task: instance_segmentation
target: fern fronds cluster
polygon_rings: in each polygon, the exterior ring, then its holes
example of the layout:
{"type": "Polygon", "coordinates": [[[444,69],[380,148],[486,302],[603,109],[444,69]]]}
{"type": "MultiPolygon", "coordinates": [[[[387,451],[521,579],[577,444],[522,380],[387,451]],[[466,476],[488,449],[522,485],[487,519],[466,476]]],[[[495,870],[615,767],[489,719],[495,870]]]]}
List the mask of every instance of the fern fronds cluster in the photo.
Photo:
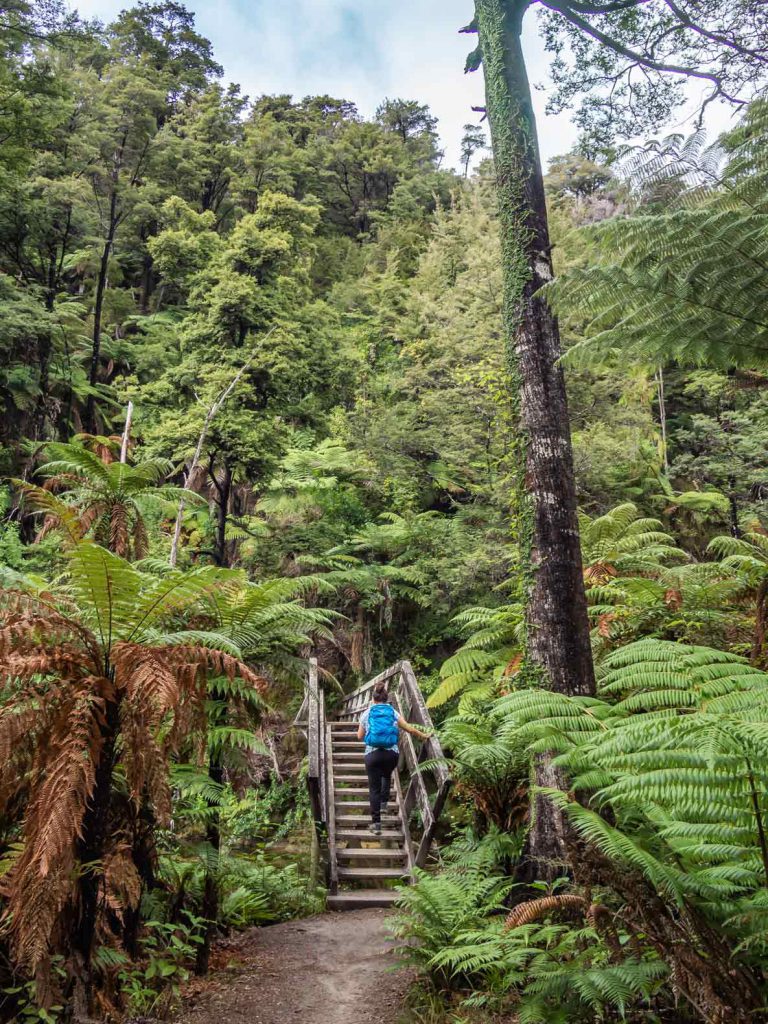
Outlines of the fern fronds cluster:
{"type": "MultiPolygon", "coordinates": [[[[748,614],[743,602],[750,597],[750,583],[730,559],[700,562],[692,561],[665,530],[660,520],[643,517],[633,503],[625,503],[594,519],[582,513],[580,520],[586,589],[596,657],[643,636],[654,635],[686,642],[714,641],[743,643],[749,632],[748,614]]],[[[710,547],[712,555],[726,550],[728,538],[716,538],[710,547]]],[[[753,581],[757,570],[751,565],[753,581]]]]}
{"type": "Polygon", "coordinates": [[[493,608],[485,607],[471,607],[458,614],[453,621],[467,638],[458,651],[444,662],[440,671],[441,681],[426,701],[430,707],[439,707],[458,697],[458,710],[460,715],[470,712],[498,693],[505,680],[513,678],[520,666],[522,647],[523,610],[521,605],[514,603],[493,608]]]}
{"type": "Polygon", "coordinates": [[[42,486],[24,481],[16,481],[29,508],[44,517],[38,540],[55,530],[63,534],[70,546],[87,536],[120,556],[140,560],[148,553],[149,545],[146,516],[152,510],[170,513],[178,507],[179,499],[197,506],[201,502],[196,493],[163,483],[173,470],[172,463],[164,459],[152,459],[135,465],[113,461],[105,461],[81,443],[52,443],[46,448],[49,459],[37,472],[46,480],[42,486]]]}
{"type": "Polygon", "coordinates": [[[595,240],[596,262],[567,272],[547,290],[560,315],[585,328],[582,339],[568,353],[571,360],[602,358],[619,353],[624,360],[632,355],[651,365],[663,365],[673,360],[688,366],[731,367],[764,365],[768,357],[768,291],[765,284],[768,265],[768,162],[765,155],[768,136],[768,104],[762,100],[751,105],[741,126],[726,141],[726,152],[713,146],[709,162],[699,146],[686,153],[680,139],[672,139],[641,165],[647,179],[669,178],[688,183],[677,206],[664,212],[616,218],[586,230],[595,240]]]}
{"type": "MultiPolygon", "coordinates": [[[[467,836],[458,839],[456,855],[447,854],[440,879],[421,878],[402,898],[398,936],[419,944],[411,959],[438,987],[468,993],[467,1004],[516,1015],[520,1021],[585,1020],[643,1017],[670,1003],[672,990],[703,1020],[748,1021],[765,999],[761,965],[768,950],[768,845],[765,838],[768,800],[768,674],[734,653],[647,637],[609,653],[600,664],[596,697],[572,697],[531,687],[513,692],[494,702],[482,739],[489,749],[524,752],[529,759],[547,751],[568,781],[568,788],[539,790],[539,796],[556,803],[569,823],[573,876],[553,885],[538,884],[543,894],[508,911],[478,901],[477,881],[501,880],[500,861],[482,864],[467,836]]],[[[457,750],[482,737],[475,722],[460,719],[448,723],[457,750]]]]}
{"type": "MultiPolygon", "coordinates": [[[[651,1008],[654,999],[668,980],[668,967],[649,949],[624,949],[629,937],[620,922],[609,927],[611,938],[606,942],[606,929],[598,927],[585,898],[575,895],[550,896],[521,906],[516,919],[506,918],[499,897],[511,883],[492,874],[480,879],[449,866],[440,877],[419,876],[415,885],[401,891],[398,916],[392,930],[400,941],[399,954],[442,990],[463,993],[463,1006],[515,1014],[515,1019],[546,1024],[554,1020],[592,1020],[610,1011],[623,1015],[628,1009],[651,1008]],[[576,910],[572,923],[555,919],[566,905],[576,910]],[[541,921],[528,909],[535,906],[540,912],[541,921]]],[[[601,908],[611,919],[613,915],[606,907],[601,908]]]]}
{"type": "MultiPolygon", "coordinates": [[[[560,807],[585,845],[577,866],[577,877],[596,856],[612,866],[614,885],[618,890],[633,877],[659,900],[658,921],[666,919],[670,929],[682,927],[692,945],[706,945],[715,935],[739,944],[738,916],[756,922],[742,954],[745,972],[766,937],[760,903],[768,879],[768,846],[765,839],[768,810],[768,673],[727,652],[647,638],[614,651],[602,663],[597,698],[571,698],[533,690],[512,694],[497,702],[495,713],[503,723],[500,731],[510,742],[527,744],[529,752],[556,751],[556,762],[571,778],[572,791],[547,790],[545,795],[560,807]]],[[[711,961],[722,966],[717,999],[728,1005],[730,983],[719,948],[711,961]]],[[[689,967],[689,994],[707,983],[702,966],[689,967]]]]}
{"type": "Polygon", "coordinates": [[[491,826],[514,835],[526,821],[528,816],[528,757],[523,747],[509,742],[492,723],[483,722],[483,716],[462,717],[458,716],[448,719],[441,733],[442,746],[450,752],[446,762],[454,782],[454,796],[466,805],[472,816],[477,831],[483,836],[491,826]]]}
{"type": "Polygon", "coordinates": [[[586,583],[590,585],[598,585],[616,577],[654,573],[667,563],[685,560],[686,556],[658,519],[643,517],[634,503],[626,502],[595,518],[582,513],[578,516],[586,583]]]}

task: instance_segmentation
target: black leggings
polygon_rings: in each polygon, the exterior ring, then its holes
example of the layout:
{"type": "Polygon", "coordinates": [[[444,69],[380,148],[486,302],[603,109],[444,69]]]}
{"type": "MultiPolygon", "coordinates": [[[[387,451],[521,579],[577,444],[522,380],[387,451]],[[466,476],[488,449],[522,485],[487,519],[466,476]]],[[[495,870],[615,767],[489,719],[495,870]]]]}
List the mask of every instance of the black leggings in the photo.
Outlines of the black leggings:
{"type": "Polygon", "coordinates": [[[390,797],[391,778],[400,758],[397,752],[386,749],[377,749],[365,755],[365,762],[368,778],[371,819],[373,823],[380,823],[381,817],[381,805],[387,803],[390,797]]]}

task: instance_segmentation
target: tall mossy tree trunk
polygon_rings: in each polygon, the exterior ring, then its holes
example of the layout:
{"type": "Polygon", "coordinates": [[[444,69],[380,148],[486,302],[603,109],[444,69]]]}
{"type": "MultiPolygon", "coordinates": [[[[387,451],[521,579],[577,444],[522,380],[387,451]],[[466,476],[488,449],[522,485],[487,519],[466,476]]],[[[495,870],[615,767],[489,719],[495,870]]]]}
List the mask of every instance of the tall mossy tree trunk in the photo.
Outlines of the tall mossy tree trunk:
{"type": "MultiPolygon", "coordinates": [[[[542,685],[567,695],[588,695],[594,692],[594,677],[578,530],[573,461],[564,377],[559,361],[561,352],[558,322],[538,292],[553,276],[544,187],[529,85],[521,43],[521,27],[528,0],[475,0],[475,20],[485,80],[487,114],[491,132],[501,233],[504,292],[504,322],[510,371],[516,386],[520,425],[517,510],[521,565],[526,591],[526,664],[542,685]]],[[[547,799],[536,798],[528,846],[528,875],[541,878],[561,874],[566,857],[564,820],[547,799]]],[[[560,782],[548,756],[540,757],[535,776],[538,785],[551,786],[560,782]]]]}

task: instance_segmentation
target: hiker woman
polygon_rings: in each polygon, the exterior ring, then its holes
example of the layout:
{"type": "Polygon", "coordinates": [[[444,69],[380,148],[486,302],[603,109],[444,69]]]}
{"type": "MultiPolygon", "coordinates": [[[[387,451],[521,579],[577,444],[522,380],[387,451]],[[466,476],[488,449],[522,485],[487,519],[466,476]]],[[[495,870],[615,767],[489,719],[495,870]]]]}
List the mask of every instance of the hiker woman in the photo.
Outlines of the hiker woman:
{"type": "Polygon", "coordinates": [[[361,714],[357,736],[359,740],[365,740],[365,763],[368,777],[371,819],[370,831],[377,835],[381,834],[381,815],[386,812],[390,796],[391,778],[399,759],[399,728],[426,740],[428,735],[404,720],[388,702],[387,684],[378,683],[373,690],[373,703],[361,714]]]}

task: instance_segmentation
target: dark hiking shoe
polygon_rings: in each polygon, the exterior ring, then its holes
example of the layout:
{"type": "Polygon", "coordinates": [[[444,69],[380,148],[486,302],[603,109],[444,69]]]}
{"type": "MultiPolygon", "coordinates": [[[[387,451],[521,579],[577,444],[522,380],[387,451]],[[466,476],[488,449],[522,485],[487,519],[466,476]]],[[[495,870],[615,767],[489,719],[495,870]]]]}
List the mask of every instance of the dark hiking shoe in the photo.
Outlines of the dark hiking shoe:
{"type": "Polygon", "coordinates": [[[376,836],[381,835],[381,824],[375,822],[370,824],[369,828],[369,832],[376,836]]]}

